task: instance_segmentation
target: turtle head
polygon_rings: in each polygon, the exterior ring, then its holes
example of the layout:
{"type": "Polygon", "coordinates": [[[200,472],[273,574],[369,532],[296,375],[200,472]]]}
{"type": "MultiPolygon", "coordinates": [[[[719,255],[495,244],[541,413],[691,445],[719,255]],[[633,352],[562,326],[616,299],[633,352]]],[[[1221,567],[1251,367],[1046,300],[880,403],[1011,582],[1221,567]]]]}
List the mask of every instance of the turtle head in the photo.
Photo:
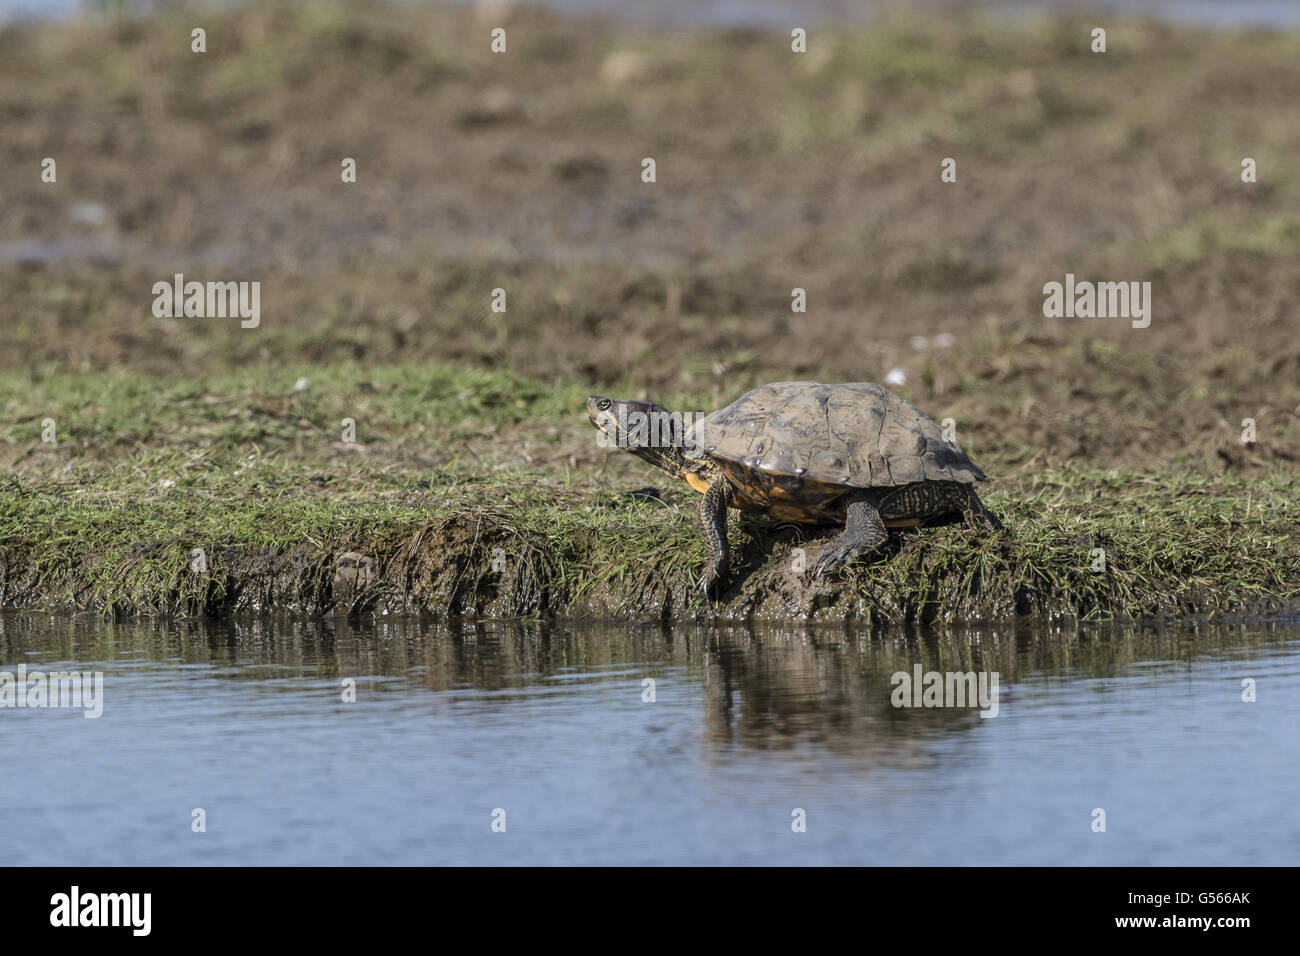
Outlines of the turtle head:
{"type": "Polygon", "coordinates": [[[620,400],[605,396],[592,396],[586,401],[589,420],[602,436],[599,440],[602,447],[617,447],[635,454],[650,450],[680,451],[684,445],[681,418],[652,402],[636,400],[620,400]]]}
{"type": "Polygon", "coordinates": [[[710,468],[711,462],[686,456],[686,436],[682,417],[652,402],[635,400],[621,400],[603,396],[591,396],[587,401],[588,418],[600,434],[599,445],[608,448],[619,448],[637,456],[661,471],[675,478],[690,480],[688,475],[701,476],[710,468]]]}

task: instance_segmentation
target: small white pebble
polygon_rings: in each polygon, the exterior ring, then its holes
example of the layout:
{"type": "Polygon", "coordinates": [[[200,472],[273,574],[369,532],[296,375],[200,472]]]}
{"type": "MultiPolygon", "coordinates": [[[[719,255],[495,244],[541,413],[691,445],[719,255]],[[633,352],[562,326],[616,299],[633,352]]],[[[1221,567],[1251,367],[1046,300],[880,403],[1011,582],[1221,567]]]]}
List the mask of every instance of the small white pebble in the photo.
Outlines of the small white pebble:
{"type": "Polygon", "coordinates": [[[305,391],[308,387],[308,380],[304,377],[298,379],[295,384],[295,391],[305,391]]]}
{"type": "Polygon", "coordinates": [[[161,488],[169,488],[174,487],[176,483],[175,480],[170,479],[166,479],[161,482],[161,488]]]}
{"type": "Polygon", "coordinates": [[[917,351],[924,351],[928,346],[928,340],[923,336],[919,335],[911,336],[910,343],[912,348],[917,351]]]}
{"type": "Polygon", "coordinates": [[[92,202],[77,202],[70,207],[70,216],[74,222],[91,225],[102,225],[108,222],[110,215],[109,210],[101,204],[92,202]]]}
{"type": "Polygon", "coordinates": [[[890,385],[904,385],[906,382],[906,372],[902,367],[897,367],[890,370],[885,377],[885,384],[890,385]]]}

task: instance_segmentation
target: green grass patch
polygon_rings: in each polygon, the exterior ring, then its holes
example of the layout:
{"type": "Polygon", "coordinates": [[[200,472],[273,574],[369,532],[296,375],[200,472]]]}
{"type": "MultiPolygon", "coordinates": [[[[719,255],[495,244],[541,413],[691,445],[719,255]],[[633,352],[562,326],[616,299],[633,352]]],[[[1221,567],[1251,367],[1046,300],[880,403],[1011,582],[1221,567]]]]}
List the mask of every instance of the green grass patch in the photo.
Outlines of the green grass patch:
{"type": "MultiPolygon", "coordinates": [[[[581,408],[585,389],[474,368],[255,367],[202,380],[144,380],[122,372],[80,376],[37,372],[0,379],[1,428],[12,462],[0,487],[0,603],[10,607],[88,608],[114,614],[150,612],[219,615],[242,609],[375,610],[508,615],[810,617],[876,620],[991,619],[1029,612],[1099,618],[1202,614],[1287,601],[1300,590],[1300,550],[1292,475],[1280,470],[1249,476],[1055,466],[994,482],[984,497],[1008,527],[1001,535],[956,525],[898,533],[884,553],[819,582],[795,568],[812,565],[828,530],[731,515],[733,573],[720,602],[706,603],[694,588],[707,560],[692,491],[642,467],[629,456],[597,450],[581,408]],[[339,577],[338,557],[349,551],[372,558],[375,578],[359,588],[339,577]],[[340,439],[339,425],[349,415],[357,420],[359,452],[340,439]],[[658,502],[628,494],[651,481],[662,491],[658,502]],[[41,421],[55,419],[58,443],[40,442],[41,421]]],[[[698,396],[676,396],[687,407],[707,407],[698,396]]]]}

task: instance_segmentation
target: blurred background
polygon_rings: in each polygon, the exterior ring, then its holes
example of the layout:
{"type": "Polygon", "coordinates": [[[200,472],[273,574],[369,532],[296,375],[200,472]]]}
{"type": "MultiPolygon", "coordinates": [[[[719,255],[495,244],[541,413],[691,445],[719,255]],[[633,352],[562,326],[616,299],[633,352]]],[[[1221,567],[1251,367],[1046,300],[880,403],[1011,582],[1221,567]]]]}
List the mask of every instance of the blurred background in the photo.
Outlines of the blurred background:
{"type": "MultiPolygon", "coordinates": [[[[797,20],[804,23],[851,22],[904,4],[883,0],[661,0],[650,5],[628,0],[548,0],[540,5],[571,14],[608,16],[654,24],[763,26],[779,28],[797,20]]],[[[1288,0],[990,0],[980,3],[973,0],[912,0],[910,7],[927,6],[936,11],[956,9],[981,9],[1001,14],[1048,13],[1145,15],[1183,21],[1228,25],[1293,25],[1300,15],[1288,0]]],[[[102,8],[122,5],[111,0],[2,0],[0,10],[7,16],[34,17],[67,17],[87,8],[102,8]]],[[[133,10],[163,7],[167,0],[125,0],[133,10]]]]}
{"type": "MultiPolygon", "coordinates": [[[[893,380],[912,401],[956,416],[965,442],[1002,466],[1080,458],[1099,464],[1191,463],[1214,471],[1295,460],[1300,349],[1294,334],[1300,213],[1300,41],[1293,4],[1193,2],[1025,5],[724,2],[647,4],[565,0],[549,5],[411,3],[43,4],[10,0],[0,38],[0,312],[8,370],[127,371],[166,380],[260,367],[429,365],[488,368],[581,393],[611,390],[712,408],[764,380],[893,380]],[[1082,278],[1153,282],[1153,324],[1143,331],[1116,320],[1045,320],[1041,287],[1070,271],[1082,278]],[[261,328],[213,320],[154,319],[150,286],[179,272],[195,279],[261,281],[261,328]],[[1243,450],[1239,422],[1251,415],[1271,441],[1243,450]],[[791,53],[789,29],[808,28],[808,52],[791,53]],[[1095,25],[1109,29],[1106,54],[1089,50],[1095,25]],[[58,184],[40,181],[42,158],[57,159],[58,184]],[[489,32],[507,29],[508,53],[491,53],[489,32]],[[1242,157],[1258,161],[1259,182],[1241,182],[1242,157]],[[957,159],[957,184],[940,183],[943,158],[957,159]],[[207,53],[190,52],[191,28],[207,30],[207,53]],[[357,183],[340,182],[342,158],[357,160],[357,183]],[[657,183],[641,182],[642,158],[657,160],[657,183]],[[791,313],[793,288],[807,290],[808,312],[791,313]],[[492,289],[506,289],[507,312],[491,311],[492,289]]],[[[594,449],[557,435],[528,460],[582,462],[594,449]]]]}

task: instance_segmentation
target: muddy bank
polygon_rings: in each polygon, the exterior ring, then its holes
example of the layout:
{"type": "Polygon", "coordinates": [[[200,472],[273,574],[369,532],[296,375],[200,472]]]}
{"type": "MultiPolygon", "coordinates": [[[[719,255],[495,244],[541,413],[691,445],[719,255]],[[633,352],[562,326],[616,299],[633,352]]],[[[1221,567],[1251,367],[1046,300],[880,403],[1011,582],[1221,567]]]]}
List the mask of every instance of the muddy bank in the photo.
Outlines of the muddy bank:
{"type": "Polygon", "coordinates": [[[1277,611],[1300,592],[1300,543],[1281,500],[1287,483],[1252,483],[1253,514],[1247,516],[1238,488],[1207,490],[1172,480],[1152,492],[1149,478],[1098,489],[1115,504],[1104,517],[1084,518],[1079,507],[1060,504],[1060,485],[988,496],[1008,525],[1002,534],[957,525],[895,532],[883,554],[821,581],[802,570],[814,564],[826,532],[757,518],[732,519],[733,572],[719,601],[705,602],[694,588],[707,559],[687,494],[667,490],[662,501],[623,494],[593,498],[584,492],[542,488],[513,511],[483,503],[501,495],[501,487],[478,490],[478,501],[444,502],[428,511],[403,505],[379,510],[365,502],[327,503],[311,509],[271,501],[230,506],[229,514],[182,495],[144,506],[155,513],[143,524],[138,510],[70,503],[42,493],[0,500],[0,523],[7,534],[0,552],[0,606],[95,611],[112,615],[151,613],[220,617],[244,611],[294,610],[316,615],[428,614],[682,620],[732,619],[888,622],[997,620],[1028,613],[1094,618],[1146,618],[1277,611]],[[45,536],[51,524],[67,530],[45,536]]]}

